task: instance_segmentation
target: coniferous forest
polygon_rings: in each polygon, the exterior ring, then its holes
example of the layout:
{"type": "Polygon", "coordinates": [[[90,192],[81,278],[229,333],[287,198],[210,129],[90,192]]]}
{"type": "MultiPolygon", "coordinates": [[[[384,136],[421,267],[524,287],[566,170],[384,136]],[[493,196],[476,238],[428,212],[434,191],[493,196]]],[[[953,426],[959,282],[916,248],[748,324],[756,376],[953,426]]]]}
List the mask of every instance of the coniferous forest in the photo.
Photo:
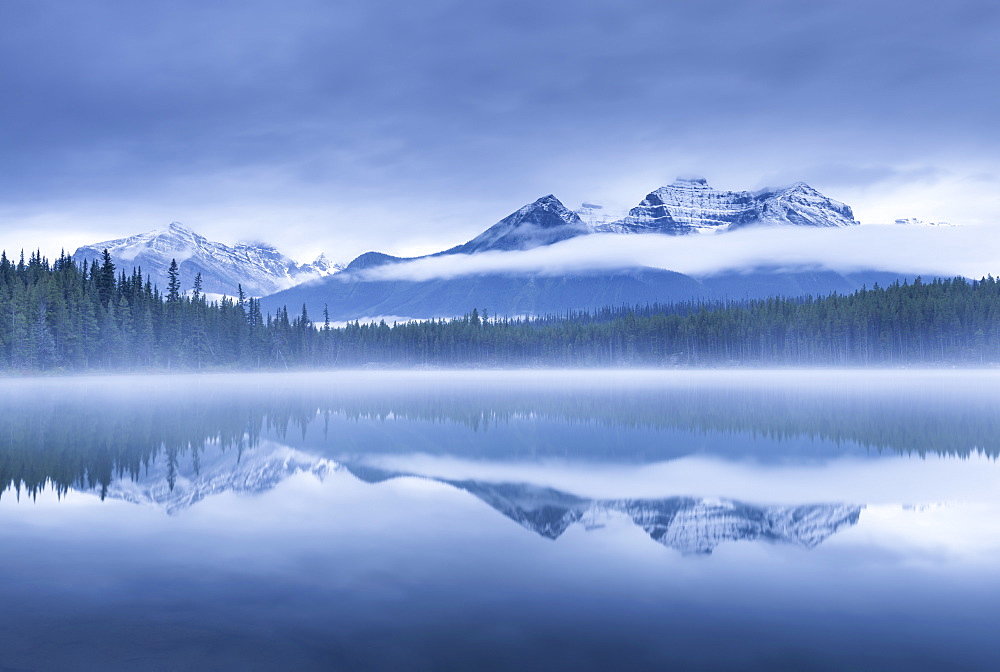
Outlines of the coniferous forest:
{"type": "Polygon", "coordinates": [[[130,275],[118,270],[107,252],[102,262],[79,267],[65,254],[52,263],[37,253],[16,263],[0,254],[0,370],[12,373],[118,370],[276,369],[305,367],[414,366],[885,366],[955,364],[975,366],[1000,363],[1000,283],[991,276],[975,282],[960,278],[877,286],[853,294],[722,303],[610,307],[595,313],[575,313],[533,319],[494,317],[476,308],[462,318],[393,324],[383,322],[332,327],[326,318],[284,308],[264,316],[259,300],[241,295],[210,302],[202,292],[200,277],[191,278],[187,292],[173,263],[164,294],[136,269],[130,275]]]}
{"type": "MultiPolygon", "coordinates": [[[[251,392],[220,395],[205,389],[176,396],[174,388],[146,389],[139,404],[123,403],[113,388],[94,395],[7,396],[0,420],[0,501],[7,489],[34,497],[50,486],[60,495],[73,488],[98,488],[102,497],[116,479],[139,479],[158,458],[165,459],[167,484],[173,488],[180,463],[188,464],[198,474],[203,455],[256,448],[267,437],[294,444],[297,437],[320,436],[328,456],[336,460],[356,448],[353,441],[343,441],[330,426],[331,417],[340,417],[349,422],[388,422],[389,418],[460,425],[476,432],[531,417],[553,423],[585,423],[603,432],[611,427],[730,435],[735,440],[712,447],[714,455],[740,454],[746,447],[734,435],[750,433],[773,441],[768,454],[788,457],[800,450],[802,437],[835,443],[846,455],[858,447],[870,454],[877,453],[1000,458],[1000,415],[990,412],[989,401],[923,404],[920,396],[892,395],[875,404],[866,396],[802,394],[800,390],[680,387],[651,389],[642,387],[569,397],[544,390],[517,391],[489,388],[450,388],[432,395],[414,394],[406,389],[302,386],[291,391],[264,386],[251,392]]],[[[562,444],[541,442],[480,448],[479,457],[557,458],[565,454],[562,444]]],[[[674,459],[707,449],[701,443],[663,441],[644,448],[642,460],[674,459]]],[[[616,460],[618,446],[612,442],[574,446],[576,454],[597,462],[616,460]]],[[[423,448],[438,456],[466,447],[466,434],[459,434],[454,441],[431,442],[423,448]]],[[[406,443],[366,444],[368,450],[389,454],[410,449],[406,443]]]]}

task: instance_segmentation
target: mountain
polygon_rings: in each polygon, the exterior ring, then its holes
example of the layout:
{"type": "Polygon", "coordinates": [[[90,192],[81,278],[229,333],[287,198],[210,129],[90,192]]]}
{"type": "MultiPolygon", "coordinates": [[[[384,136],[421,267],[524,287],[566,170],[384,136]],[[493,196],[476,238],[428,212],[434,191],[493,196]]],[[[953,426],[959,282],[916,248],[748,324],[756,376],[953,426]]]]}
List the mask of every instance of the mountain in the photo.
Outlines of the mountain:
{"type": "MultiPolygon", "coordinates": [[[[582,524],[588,530],[603,527],[611,518],[625,516],[656,542],[685,554],[709,554],[722,542],[761,540],[813,548],[843,527],[857,524],[862,506],[844,504],[812,504],[793,506],[760,506],[731,500],[685,497],[654,499],[593,500],[533,484],[430,479],[468,492],[520,526],[548,539],[557,539],[573,524],[582,524]]],[[[268,441],[248,451],[212,449],[199,453],[196,461],[171,459],[168,455],[160,455],[137,478],[119,477],[108,489],[105,497],[162,508],[168,515],[175,515],[208,497],[229,492],[249,495],[269,491],[294,474],[310,473],[321,479],[344,469],[363,482],[374,484],[410,475],[361,465],[342,464],[268,441]]]]}
{"type": "Polygon", "coordinates": [[[684,497],[674,497],[661,500],[630,500],[596,503],[583,522],[593,524],[611,513],[625,514],[655,541],[686,554],[710,554],[720,543],[728,541],[760,540],[794,545],[809,549],[813,548],[843,527],[857,524],[862,507],[848,504],[813,504],[789,506],[760,506],[732,500],[684,497]]]}
{"type": "Polygon", "coordinates": [[[108,250],[118,269],[128,272],[137,267],[163,290],[168,281],[167,272],[172,259],[177,260],[183,290],[191,289],[196,274],[201,273],[204,292],[236,297],[239,284],[248,296],[263,296],[308,281],[334,274],[342,269],[322,255],[310,264],[298,264],[270,245],[262,243],[240,243],[232,247],[209,240],[177,222],[173,222],[167,228],[81,247],[74,252],[73,259],[78,263],[100,261],[104,249],[108,250]]]}
{"type": "MultiPolygon", "coordinates": [[[[607,500],[589,499],[541,486],[519,483],[497,483],[468,480],[433,479],[470,493],[518,525],[548,539],[557,539],[573,524],[580,524],[589,530],[602,527],[614,518],[625,516],[656,542],[685,554],[709,554],[721,543],[731,541],[763,541],[789,544],[811,549],[842,528],[858,523],[862,506],[850,504],[756,505],[734,500],[695,497],[607,500]]],[[[407,475],[365,466],[345,465],[349,471],[362,480],[375,483],[407,475]]]]}
{"type": "MultiPolygon", "coordinates": [[[[624,218],[615,219],[599,205],[584,203],[578,211],[571,211],[553,195],[547,195],[521,208],[466,243],[426,256],[435,257],[456,254],[473,254],[489,251],[526,250],[593,233],[654,233],[678,235],[700,232],[717,232],[755,225],[773,226],[780,225],[835,227],[857,225],[850,206],[828,198],[802,181],[788,187],[756,191],[720,191],[709,187],[705,178],[678,178],[675,182],[652,192],[624,218]]],[[[367,252],[348,265],[347,270],[358,270],[388,263],[411,261],[417,258],[401,258],[376,252],[367,252]]]]}
{"type": "Polygon", "coordinates": [[[570,211],[554,196],[548,195],[522,208],[467,243],[437,254],[472,253],[490,250],[521,250],[549,244],[587,233],[656,233],[674,235],[697,233],[713,233],[751,226],[791,226],[840,227],[857,225],[850,207],[827,197],[802,181],[786,187],[764,189],[756,192],[715,190],[702,177],[678,177],[673,183],[651,192],[623,218],[616,219],[599,205],[585,203],[575,212],[570,211]]]}
{"type": "Polygon", "coordinates": [[[862,506],[843,504],[813,504],[789,506],[760,506],[732,500],[690,497],[673,497],[661,499],[589,500],[547,488],[526,484],[484,483],[472,481],[443,481],[469,492],[523,527],[547,538],[556,539],[572,525],[579,523],[590,529],[601,528],[613,517],[625,516],[656,542],[685,554],[709,554],[721,543],[729,541],[764,541],[789,544],[812,549],[843,527],[857,524],[862,506]]]}
{"type": "Polygon", "coordinates": [[[416,259],[461,254],[473,254],[490,251],[503,251],[524,250],[546,245],[593,232],[593,228],[583,221],[578,214],[569,210],[553,195],[547,195],[519,209],[468,242],[443,251],[421,257],[403,258],[373,251],[361,254],[343,269],[350,274],[389,264],[411,261],[416,259]]]}
{"type": "Polygon", "coordinates": [[[256,494],[271,490],[288,477],[303,472],[310,473],[322,479],[341,468],[338,464],[329,460],[312,456],[279,444],[264,443],[250,450],[214,448],[198,453],[197,461],[192,465],[190,457],[180,461],[163,454],[151,462],[140,477],[132,479],[125,475],[113,481],[106,493],[107,498],[160,507],[170,515],[174,515],[211,496],[229,492],[241,494],[256,494]]]}
{"type": "Polygon", "coordinates": [[[698,278],[662,269],[638,268],[557,275],[525,272],[515,273],[487,272],[424,280],[380,279],[371,269],[422,259],[530,249],[592,234],[669,234],[719,233],[752,226],[843,227],[858,225],[849,206],[829,198],[804,183],[752,192],[715,190],[702,178],[680,178],[652,192],[624,217],[616,218],[598,205],[587,203],[574,213],[551,194],[521,208],[466,243],[420,258],[401,258],[377,252],[364,253],[349,264],[343,274],[274,294],[263,301],[264,309],[273,312],[284,305],[297,310],[304,304],[314,316],[326,309],[335,321],[377,318],[425,319],[462,315],[475,307],[488,309],[493,315],[520,316],[595,309],[610,305],[752,299],[773,296],[825,295],[834,292],[849,293],[876,283],[886,285],[907,277],[889,271],[845,274],[819,270],[758,269],[698,278]]]}
{"type": "Polygon", "coordinates": [[[578,214],[569,210],[553,195],[547,195],[513,213],[468,242],[437,254],[470,254],[493,250],[523,250],[551,244],[577,236],[592,233],[592,229],[582,220],[578,214]]]}
{"type": "Polygon", "coordinates": [[[599,232],[622,233],[661,233],[673,235],[726,231],[753,225],[783,225],[829,227],[858,225],[849,206],[826,197],[805,183],[800,182],[788,187],[751,192],[743,191],[720,191],[709,187],[705,178],[678,178],[675,182],[652,192],[623,219],[599,224],[594,229],[599,232]]]}

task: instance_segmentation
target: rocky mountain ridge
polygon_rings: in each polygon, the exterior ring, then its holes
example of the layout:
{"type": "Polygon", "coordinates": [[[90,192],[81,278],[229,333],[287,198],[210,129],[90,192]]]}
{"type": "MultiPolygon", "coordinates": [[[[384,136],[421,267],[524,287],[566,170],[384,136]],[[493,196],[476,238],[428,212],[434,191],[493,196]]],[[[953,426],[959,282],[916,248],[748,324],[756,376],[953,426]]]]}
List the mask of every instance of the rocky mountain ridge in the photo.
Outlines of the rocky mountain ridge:
{"type": "Polygon", "coordinates": [[[311,263],[299,264],[268,244],[245,242],[232,246],[209,240],[178,222],[172,222],[168,227],[123,238],[96,243],[78,248],[72,255],[76,263],[88,263],[102,258],[103,250],[107,249],[118,269],[130,273],[133,268],[138,268],[162,289],[168,283],[167,272],[172,259],[177,261],[183,289],[190,289],[196,275],[201,272],[203,291],[212,294],[236,296],[240,285],[247,296],[265,296],[301,283],[334,274],[343,268],[321,255],[311,263]]]}
{"type": "Polygon", "coordinates": [[[651,192],[624,216],[617,216],[590,202],[573,212],[551,194],[528,203],[465,243],[422,257],[402,258],[374,251],[361,254],[343,268],[322,256],[310,264],[298,264],[268,245],[244,243],[232,247],[209,241],[175,222],[168,229],[87,246],[73,254],[77,262],[96,258],[107,247],[121,270],[139,266],[162,288],[166,283],[166,273],[171,257],[179,262],[183,289],[189,289],[196,274],[201,273],[205,293],[235,295],[239,284],[248,296],[264,296],[266,310],[305,305],[314,316],[327,309],[334,320],[368,319],[383,316],[410,318],[453,317],[480,305],[495,314],[533,315],[630,303],[744,299],[853,291],[876,282],[885,284],[904,277],[890,269],[877,269],[852,276],[817,269],[789,270],[763,268],[715,277],[695,278],[656,268],[621,269],[615,272],[577,271],[575,275],[536,277],[532,274],[486,273],[421,281],[383,280],[369,272],[373,268],[421,259],[527,250],[595,234],[628,235],[650,233],[678,236],[717,234],[752,227],[842,228],[858,225],[849,206],[829,198],[805,183],[756,191],[714,190],[703,177],[684,177],[651,192]]]}
{"type": "Polygon", "coordinates": [[[850,207],[827,197],[801,181],[788,187],[765,189],[757,192],[716,190],[710,187],[704,178],[679,178],[673,183],[651,192],[637,207],[631,209],[628,215],[620,220],[595,224],[594,232],[625,233],[664,233],[672,235],[681,235],[693,233],[713,233],[757,225],[772,226],[780,225],[830,227],[852,226],[858,224],[850,207]]]}
{"type": "MultiPolygon", "coordinates": [[[[573,212],[551,193],[524,206],[466,243],[426,256],[435,257],[457,254],[473,254],[490,251],[527,250],[590,234],[631,234],[654,233],[670,235],[685,235],[697,233],[717,233],[753,226],[777,226],[844,227],[857,225],[850,207],[827,197],[801,181],[787,187],[766,189],[754,192],[717,190],[710,187],[704,178],[680,177],[671,184],[651,192],[623,218],[615,219],[599,205],[587,203],[573,212]]],[[[374,266],[413,260],[423,257],[401,258],[369,251],[347,265],[347,271],[359,271],[374,266]]]]}

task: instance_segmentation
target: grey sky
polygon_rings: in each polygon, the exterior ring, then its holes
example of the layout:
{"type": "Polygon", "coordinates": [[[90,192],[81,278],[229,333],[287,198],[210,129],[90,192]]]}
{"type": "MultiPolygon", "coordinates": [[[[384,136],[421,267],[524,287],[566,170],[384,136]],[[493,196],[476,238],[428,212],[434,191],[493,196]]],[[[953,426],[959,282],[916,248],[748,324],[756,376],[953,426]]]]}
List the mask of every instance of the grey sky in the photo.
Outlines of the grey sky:
{"type": "Polygon", "coordinates": [[[935,3],[696,0],[691,2],[384,1],[173,2],[4,0],[0,9],[0,247],[57,249],[156,228],[176,219],[223,242],[261,237],[301,257],[324,251],[343,261],[370,248],[403,254],[432,251],[465,241],[523,204],[552,192],[573,208],[585,200],[625,208],[679,173],[702,173],[718,188],[754,188],[802,179],[853,207],[863,221],[884,221],[909,216],[988,225],[1000,205],[1000,87],[1000,5],[993,1],[935,3]]]}

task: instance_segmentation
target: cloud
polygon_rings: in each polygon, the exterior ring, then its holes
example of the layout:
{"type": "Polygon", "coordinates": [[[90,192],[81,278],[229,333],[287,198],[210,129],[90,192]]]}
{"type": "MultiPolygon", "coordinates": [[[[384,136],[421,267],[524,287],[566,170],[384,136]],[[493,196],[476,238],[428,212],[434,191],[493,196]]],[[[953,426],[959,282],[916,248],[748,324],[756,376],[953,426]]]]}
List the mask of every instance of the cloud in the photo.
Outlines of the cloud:
{"type": "MultiPolygon", "coordinates": [[[[64,210],[70,226],[91,227],[78,214],[104,204],[102,237],[134,234],[134,213],[145,207],[168,212],[155,221],[210,222],[218,213],[297,210],[297,217],[261,223],[307,240],[322,236],[347,248],[360,211],[372,245],[397,240],[400,249],[445,241],[467,238],[521,204],[554,190],[572,202],[630,205],[680,172],[698,171],[724,187],[744,189],[814,177],[820,190],[887,178],[915,167],[961,169],[974,159],[996,174],[1000,139],[995,117],[1000,91],[991,85],[1000,62],[1000,11],[996,2],[967,0],[919,6],[905,1],[809,3],[791,0],[697,2],[528,0],[392,2],[388,0],[199,2],[183,0],[150,8],[116,0],[77,3],[39,0],[3,4],[0,40],[0,83],[4,160],[0,166],[0,204],[31,217],[64,210]],[[468,217],[474,207],[488,217],[468,217]]],[[[220,239],[238,239],[246,221],[227,216],[220,239]]],[[[964,202],[982,202],[997,189],[984,184],[964,202]]],[[[930,219],[938,215],[916,211],[895,214],[930,219]]],[[[853,205],[851,194],[830,194],[853,205]]],[[[0,226],[21,226],[7,217],[0,226]]]]}
{"type": "Polygon", "coordinates": [[[973,278],[1000,274],[1000,229],[981,227],[944,227],[889,225],[869,225],[844,228],[824,229],[790,227],[761,227],[716,234],[682,236],[593,234],[525,251],[499,252],[431,257],[364,270],[362,277],[367,280],[398,280],[421,281],[490,273],[513,273],[558,275],[639,268],[665,269],[699,277],[764,268],[793,270],[822,269],[844,272],[878,270],[946,277],[960,275],[973,278]]]}

